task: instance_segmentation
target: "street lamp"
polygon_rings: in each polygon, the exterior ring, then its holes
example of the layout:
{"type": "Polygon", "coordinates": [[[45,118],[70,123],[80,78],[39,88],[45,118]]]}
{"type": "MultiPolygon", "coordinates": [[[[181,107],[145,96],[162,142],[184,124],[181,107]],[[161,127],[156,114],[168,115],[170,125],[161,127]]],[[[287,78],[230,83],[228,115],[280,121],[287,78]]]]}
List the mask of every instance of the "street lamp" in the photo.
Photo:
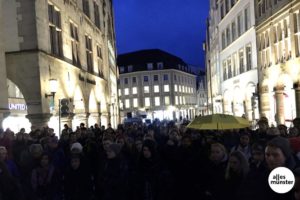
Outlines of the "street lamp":
{"type": "Polygon", "coordinates": [[[45,96],[46,98],[51,97],[53,97],[54,100],[55,94],[57,92],[58,88],[58,83],[57,79],[49,79],[50,93],[52,94],[47,94],[46,92],[45,96]]]}

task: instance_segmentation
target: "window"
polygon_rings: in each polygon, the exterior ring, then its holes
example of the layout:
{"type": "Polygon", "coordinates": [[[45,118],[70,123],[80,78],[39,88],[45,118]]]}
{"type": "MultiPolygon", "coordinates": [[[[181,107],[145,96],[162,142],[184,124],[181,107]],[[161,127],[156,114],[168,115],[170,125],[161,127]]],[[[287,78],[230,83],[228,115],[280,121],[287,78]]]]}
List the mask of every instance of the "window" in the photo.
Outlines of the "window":
{"type": "Polygon", "coordinates": [[[169,96],[166,96],[164,97],[165,105],[170,105],[170,97],[169,96]]]}
{"type": "Polygon", "coordinates": [[[158,75],[154,75],[153,78],[154,81],[158,81],[158,75]]]}
{"type": "Polygon", "coordinates": [[[102,61],[102,50],[100,46],[98,44],[97,47],[97,59],[99,74],[101,76],[103,76],[102,61]]]}
{"type": "Polygon", "coordinates": [[[237,32],[238,36],[240,36],[242,32],[242,15],[239,15],[237,18],[237,32]]]}
{"type": "Polygon", "coordinates": [[[70,30],[71,40],[72,56],[72,61],[73,65],[80,66],[81,64],[80,65],[80,61],[79,54],[80,56],[79,49],[79,44],[78,29],[76,25],[75,27],[75,24],[71,22],[70,23],[70,30]]]}
{"type": "Polygon", "coordinates": [[[226,33],[227,47],[231,42],[231,38],[230,31],[230,27],[227,27],[226,29],[226,33]]]}
{"type": "Polygon", "coordinates": [[[174,74],[174,81],[178,80],[177,79],[176,74],[174,74]]]}
{"type": "Polygon", "coordinates": [[[159,91],[159,85],[155,85],[154,88],[154,93],[158,93],[159,91]]]}
{"type": "Polygon", "coordinates": [[[61,21],[61,16],[60,12],[54,5],[48,4],[49,23],[50,39],[51,49],[51,53],[61,57],[63,57],[62,40],[61,21]]]}
{"type": "Polygon", "coordinates": [[[181,106],[183,102],[182,101],[182,96],[180,96],[179,99],[179,103],[181,106]]]}
{"type": "Polygon", "coordinates": [[[125,101],[125,108],[130,108],[130,101],[131,100],[127,99],[125,101]]]}
{"type": "Polygon", "coordinates": [[[83,11],[87,17],[88,16],[90,18],[89,1],[90,0],[82,0],[83,7],[83,11]]]}
{"type": "Polygon", "coordinates": [[[232,68],[231,62],[231,58],[230,56],[227,60],[227,64],[228,74],[228,78],[232,78],[232,70],[231,66],[232,68]]]}
{"type": "Polygon", "coordinates": [[[96,28],[97,26],[100,30],[100,20],[99,7],[97,3],[95,2],[97,1],[92,2],[94,3],[94,14],[96,28]]]}
{"type": "Polygon", "coordinates": [[[132,90],[132,94],[137,94],[137,87],[133,87],[132,90]]]}
{"type": "Polygon", "coordinates": [[[235,0],[231,0],[230,3],[231,1],[231,6],[232,8],[235,4],[235,0]]]}
{"type": "Polygon", "coordinates": [[[247,70],[251,70],[252,68],[252,60],[251,56],[252,58],[251,45],[248,45],[246,48],[246,56],[247,70]]]}
{"type": "Polygon", "coordinates": [[[128,78],[124,78],[124,84],[128,84],[128,78]]]}
{"type": "Polygon", "coordinates": [[[179,85],[179,92],[182,92],[182,87],[183,86],[179,85]]]}
{"type": "Polygon", "coordinates": [[[262,16],[262,0],[258,0],[258,4],[257,2],[258,8],[258,17],[262,16]]]}
{"type": "Polygon", "coordinates": [[[264,41],[265,39],[265,47],[269,47],[270,45],[269,39],[269,35],[268,31],[266,31],[264,41]]]}
{"type": "Polygon", "coordinates": [[[244,71],[244,52],[245,51],[241,50],[239,52],[239,61],[240,73],[243,73],[244,71]]]}
{"type": "Polygon", "coordinates": [[[150,107],[150,99],[151,98],[147,97],[145,99],[145,107],[150,107]]]}
{"type": "Polygon", "coordinates": [[[224,6],[222,1],[221,3],[220,10],[220,14],[222,20],[224,17],[224,6]]]}
{"type": "Polygon", "coordinates": [[[132,72],[133,68],[132,64],[131,66],[130,64],[128,67],[128,72],[132,72]]]}
{"type": "Polygon", "coordinates": [[[234,41],[236,38],[236,26],[235,22],[232,22],[231,26],[231,30],[232,34],[231,32],[232,36],[232,40],[234,41]]]}
{"type": "Polygon", "coordinates": [[[136,108],[138,107],[138,100],[139,99],[135,98],[133,100],[133,107],[136,108]]]}
{"type": "Polygon", "coordinates": [[[168,81],[168,74],[165,74],[163,75],[164,81],[168,81]]]}
{"type": "Polygon", "coordinates": [[[177,92],[178,91],[178,87],[176,83],[174,86],[174,91],[177,92]]]}
{"type": "Polygon", "coordinates": [[[144,76],[144,82],[148,82],[148,76],[144,76]]]}
{"type": "Polygon", "coordinates": [[[262,14],[264,14],[266,10],[266,6],[265,8],[266,4],[265,0],[262,0],[262,6],[261,7],[262,11],[261,9],[262,14]]]}
{"type": "Polygon", "coordinates": [[[244,11],[244,19],[245,23],[244,21],[245,25],[245,31],[249,29],[250,27],[250,13],[249,9],[251,8],[247,7],[244,11]]]}
{"type": "Polygon", "coordinates": [[[149,87],[150,86],[144,86],[144,93],[149,93],[150,92],[149,87]]]}
{"type": "Polygon", "coordinates": [[[169,92],[170,90],[169,85],[164,85],[164,92],[169,92]]]}
{"type": "Polygon", "coordinates": [[[300,13],[298,12],[296,13],[294,13],[294,27],[295,37],[294,35],[295,39],[296,53],[297,58],[300,54],[300,34],[299,36],[300,28],[300,13]]]}
{"type": "Polygon", "coordinates": [[[92,40],[89,36],[85,35],[86,47],[86,52],[87,64],[87,68],[88,72],[93,72],[93,57],[92,44],[92,40]]]}
{"type": "Polygon", "coordinates": [[[132,83],[135,84],[136,82],[136,77],[132,77],[132,83]]]}
{"type": "Polygon", "coordinates": [[[124,66],[120,66],[120,73],[123,73],[124,71],[124,66]]]}
{"type": "Polygon", "coordinates": [[[178,105],[178,96],[175,96],[175,105],[178,105]]]}
{"type": "Polygon", "coordinates": [[[159,70],[163,69],[163,64],[164,63],[160,62],[158,63],[157,64],[157,69],[159,70]]]}
{"type": "Polygon", "coordinates": [[[147,70],[153,70],[153,63],[147,63],[147,70]]]}
{"type": "Polygon", "coordinates": [[[127,95],[129,95],[129,88],[125,88],[124,90],[124,94],[127,95]]]}
{"type": "Polygon", "coordinates": [[[232,65],[233,71],[233,75],[236,76],[239,74],[239,71],[237,63],[237,55],[238,54],[234,53],[232,59],[232,65]]]}
{"type": "Polygon", "coordinates": [[[118,89],[118,95],[121,96],[121,89],[118,89]]]}
{"type": "Polygon", "coordinates": [[[300,32],[300,13],[299,12],[295,13],[294,13],[293,17],[294,15],[294,29],[295,31],[293,32],[297,33],[300,32]]]}
{"type": "Polygon", "coordinates": [[[154,101],[155,99],[155,106],[160,106],[160,97],[155,97],[154,101]]]}
{"type": "Polygon", "coordinates": [[[226,45],[226,40],[225,33],[223,30],[222,35],[222,49],[225,49],[226,45]]]}
{"type": "Polygon", "coordinates": [[[287,20],[285,19],[284,18],[283,25],[284,31],[283,29],[284,33],[284,37],[287,38],[288,36],[288,31],[289,33],[288,28],[287,20]]]}
{"type": "Polygon", "coordinates": [[[223,80],[227,80],[228,77],[227,72],[227,65],[226,61],[223,61],[223,80]]]}
{"type": "Polygon", "coordinates": [[[225,9],[226,15],[229,11],[229,2],[228,1],[230,0],[224,0],[225,6],[226,11],[225,9]]]}

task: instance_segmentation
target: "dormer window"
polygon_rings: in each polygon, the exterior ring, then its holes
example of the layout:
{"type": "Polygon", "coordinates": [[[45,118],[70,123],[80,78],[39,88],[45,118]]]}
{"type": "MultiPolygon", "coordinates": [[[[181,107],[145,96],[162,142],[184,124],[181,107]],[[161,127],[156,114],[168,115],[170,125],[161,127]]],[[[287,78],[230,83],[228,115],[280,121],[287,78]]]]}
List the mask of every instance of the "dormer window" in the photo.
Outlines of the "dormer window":
{"type": "Polygon", "coordinates": [[[124,73],[124,66],[120,66],[120,73],[124,73]]]}
{"type": "Polygon", "coordinates": [[[131,66],[130,64],[128,67],[128,72],[132,72],[133,68],[132,64],[131,66]]]}
{"type": "Polygon", "coordinates": [[[153,63],[147,63],[147,70],[153,70],[153,63]]]}
{"type": "Polygon", "coordinates": [[[163,64],[164,63],[160,62],[158,63],[157,64],[157,69],[159,70],[163,69],[163,64]]]}

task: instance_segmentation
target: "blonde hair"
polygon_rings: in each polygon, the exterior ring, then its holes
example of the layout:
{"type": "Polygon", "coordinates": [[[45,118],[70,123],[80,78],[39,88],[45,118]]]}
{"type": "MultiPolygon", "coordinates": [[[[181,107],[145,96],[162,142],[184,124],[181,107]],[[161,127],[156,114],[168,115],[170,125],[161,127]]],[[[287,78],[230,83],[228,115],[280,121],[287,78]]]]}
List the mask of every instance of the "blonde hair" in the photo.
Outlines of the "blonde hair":
{"type": "Polygon", "coordinates": [[[228,154],[226,149],[224,145],[220,143],[212,143],[210,147],[210,152],[213,147],[217,147],[217,148],[221,149],[222,153],[223,151],[224,156],[223,160],[228,158],[228,154]]]}

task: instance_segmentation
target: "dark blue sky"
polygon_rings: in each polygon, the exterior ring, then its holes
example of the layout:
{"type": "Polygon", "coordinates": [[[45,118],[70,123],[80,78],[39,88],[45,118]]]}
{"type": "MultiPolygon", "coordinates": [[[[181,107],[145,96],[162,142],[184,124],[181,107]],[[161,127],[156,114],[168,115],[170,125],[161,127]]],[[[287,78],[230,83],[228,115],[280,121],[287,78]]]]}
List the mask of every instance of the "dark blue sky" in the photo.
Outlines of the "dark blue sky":
{"type": "Polygon", "coordinates": [[[205,21],[208,14],[209,4],[209,0],[123,0],[115,0],[114,3],[115,21],[117,41],[117,48],[118,54],[125,53],[142,49],[158,48],[164,50],[181,58],[187,63],[204,68],[204,54],[202,50],[202,43],[205,39],[205,21]]]}

